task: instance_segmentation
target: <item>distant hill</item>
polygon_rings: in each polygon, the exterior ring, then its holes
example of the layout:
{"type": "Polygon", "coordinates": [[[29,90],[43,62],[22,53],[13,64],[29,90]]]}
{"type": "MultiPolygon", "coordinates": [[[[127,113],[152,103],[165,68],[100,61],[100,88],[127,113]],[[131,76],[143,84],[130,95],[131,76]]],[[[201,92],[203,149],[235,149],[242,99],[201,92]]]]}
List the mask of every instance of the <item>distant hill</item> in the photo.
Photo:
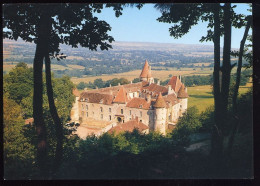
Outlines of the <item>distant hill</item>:
{"type": "MultiPolygon", "coordinates": [[[[195,68],[204,65],[208,67],[213,67],[214,57],[214,45],[192,44],[160,43],[146,42],[126,42],[118,41],[111,44],[113,48],[106,51],[96,50],[98,51],[90,51],[89,49],[81,47],[73,48],[64,44],[60,46],[60,52],[66,55],[66,59],[58,61],[56,59],[52,59],[52,69],[59,77],[65,74],[72,76],[81,77],[85,75],[90,76],[97,76],[101,74],[107,74],[128,72],[134,70],[141,69],[145,60],[148,60],[151,65],[158,70],[160,69],[175,68],[195,68]]],[[[3,41],[3,47],[4,71],[6,72],[15,66],[19,62],[24,62],[32,65],[34,57],[36,44],[25,42],[20,39],[16,41],[5,39],[3,41]]]]}
{"type": "MultiPolygon", "coordinates": [[[[144,42],[132,42],[116,41],[112,43],[112,46],[114,48],[109,50],[122,51],[140,50],[151,51],[167,51],[188,52],[212,52],[214,51],[214,47],[213,45],[193,44],[184,44],[168,43],[164,43],[144,42]]],[[[6,39],[3,40],[4,47],[11,45],[14,47],[25,46],[35,46],[35,44],[33,43],[24,42],[23,40],[19,39],[17,41],[6,39]]],[[[61,52],[62,50],[66,50],[69,48],[73,50],[88,50],[88,49],[80,47],[79,45],[79,48],[72,48],[69,46],[65,45],[61,45],[61,52]]]]}

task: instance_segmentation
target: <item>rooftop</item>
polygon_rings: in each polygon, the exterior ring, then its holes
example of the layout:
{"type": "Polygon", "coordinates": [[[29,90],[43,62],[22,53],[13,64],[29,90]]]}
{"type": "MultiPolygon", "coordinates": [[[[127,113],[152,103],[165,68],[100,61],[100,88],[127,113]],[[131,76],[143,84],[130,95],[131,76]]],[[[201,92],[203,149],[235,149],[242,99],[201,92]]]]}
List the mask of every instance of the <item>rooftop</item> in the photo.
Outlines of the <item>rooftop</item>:
{"type": "Polygon", "coordinates": [[[139,130],[140,131],[142,131],[150,128],[141,122],[137,120],[139,119],[137,118],[132,120],[131,120],[125,123],[119,124],[116,126],[112,128],[107,132],[110,133],[110,134],[114,132],[117,134],[121,132],[123,132],[127,131],[132,132],[134,129],[135,128],[139,130]]]}

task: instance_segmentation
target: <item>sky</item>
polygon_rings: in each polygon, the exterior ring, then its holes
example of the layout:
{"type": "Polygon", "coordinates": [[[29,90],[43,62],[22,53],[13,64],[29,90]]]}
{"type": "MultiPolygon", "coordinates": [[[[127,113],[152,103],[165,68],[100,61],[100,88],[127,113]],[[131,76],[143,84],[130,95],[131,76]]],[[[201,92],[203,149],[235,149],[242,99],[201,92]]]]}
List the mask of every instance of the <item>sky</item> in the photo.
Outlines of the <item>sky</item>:
{"type": "MultiPolygon", "coordinates": [[[[134,7],[127,7],[123,10],[123,14],[118,18],[115,17],[114,11],[110,8],[106,8],[102,10],[102,13],[96,14],[99,19],[104,20],[109,23],[112,28],[109,34],[113,36],[116,42],[117,41],[142,42],[151,42],[168,43],[191,44],[200,44],[213,45],[213,42],[199,42],[201,36],[206,36],[207,30],[207,22],[199,22],[199,24],[192,27],[189,33],[188,33],[181,38],[175,39],[170,36],[169,29],[173,24],[163,23],[156,21],[157,18],[161,16],[160,12],[154,8],[154,4],[146,4],[139,10],[134,7]]],[[[231,48],[239,48],[240,42],[243,36],[245,27],[243,27],[239,29],[232,28],[232,41],[231,48]]],[[[250,8],[248,4],[237,3],[239,4],[231,4],[238,7],[234,9],[238,13],[242,13],[246,15],[252,14],[246,10],[250,8]]],[[[221,46],[223,46],[223,37],[221,41],[221,46]]]]}

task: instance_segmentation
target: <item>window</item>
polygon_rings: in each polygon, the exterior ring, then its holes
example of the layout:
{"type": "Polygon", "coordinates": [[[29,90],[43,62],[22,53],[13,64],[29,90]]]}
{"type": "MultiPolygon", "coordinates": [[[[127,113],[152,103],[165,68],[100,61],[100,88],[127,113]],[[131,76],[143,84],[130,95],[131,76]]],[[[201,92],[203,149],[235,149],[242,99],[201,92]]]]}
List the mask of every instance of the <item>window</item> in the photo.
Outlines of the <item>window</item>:
{"type": "Polygon", "coordinates": [[[139,105],[139,108],[142,108],[142,105],[139,105]]]}
{"type": "Polygon", "coordinates": [[[109,108],[109,112],[111,113],[111,108],[109,108]]]}
{"type": "Polygon", "coordinates": [[[103,119],[103,114],[101,114],[101,119],[103,119]]]}
{"type": "Polygon", "coordinates": [[[86,105],[86,110],[88,110],[88,105],[86,105]]]}
{"type": "Polygon", "coordinates": [[[142,122],[142,120],[139,121],[142,122]]]}
{"type": "Polygon", "coordinates": [[[81,98],[80,100],[82,103],[83,99],[83,98],[81,98]]]}
{"type": "Polygon", "coordinates": [[[92,112],[92,113],[94,117],[94,112],[92,112]]]}
{"type": "Polygon", "coordinates": [[[86,112],[86,116],[88,117],[88,112],[86,112]]]}
{"type": "Polygon", "coordinates": [[[88,98],[85,98],[85,101],[88,102],[88,98]]]}
{"type": "Polygon", "coordinates": [[[130,116],[131,114],[131,109],[130,111],[130,116]]]}
{"type": "Polygon", "coordinates": [[[140,111],[140,117],[142,117],[142,111],[140,111]]]}
{"type": "Polygon", "coordinates": [[[123,114],[123,109],[121,109],[121,114],[123,114]]]}
{"type": "Polygon", "coordinates": [[[103,108],[101,107],[100,106],[100,111],[103,112],[103,108]]]}
{"type": "Polygon", "coordinates": [[[111,122],[111,115],[109,115],[109,119],[111,122]]]}

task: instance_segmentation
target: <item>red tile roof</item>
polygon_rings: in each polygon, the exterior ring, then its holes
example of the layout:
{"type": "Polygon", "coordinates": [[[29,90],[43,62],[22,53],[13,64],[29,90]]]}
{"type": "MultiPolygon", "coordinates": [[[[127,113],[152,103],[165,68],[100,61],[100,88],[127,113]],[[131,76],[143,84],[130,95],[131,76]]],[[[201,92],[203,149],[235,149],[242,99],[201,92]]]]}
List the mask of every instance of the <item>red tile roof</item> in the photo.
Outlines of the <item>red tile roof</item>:
{"type": "Polygon", "coordinates": [[[176,103],[180,103],[179,102],[175,94],[172,94],[168,95],[164,97],[163,97],[166,103],[168,103],[168,102],[172,104],[173,105],[178,104],[176,103]]]}
{"type": "Polygon", "coordinates": [[[119,124],[116,126],[112,128],[107,132],[111,134],[114,132],[117,134],[121,132],[123,132],[127,131],[131,132],[136,128],[140,131],[142,131],[150,128],[141,122],[139,121],[135,120],[137,119],[132,119],[134,120],[131,120],[125,123],[119,124]]]}
{"type": "Polygon", "coordinates": [[[156,100],[155,104],[153,106],[156,108],[165,108],[166,106],[165,100],[163,98],[161,93],[160,91],[158,98],[156,100]]]}
{"type": "Polygon", "coordinates": [[[150,78],[151,77],[151,73],[149,71],[149,65],[147,60],[146,59],[144,66],[140,75],[140,77],[144,78],[148,78],[146,77],[150,78]]]}
{"type": "Polygon", "coordinates": [[[176,97],[181,98],[188,98],[189,97],[186,91],[185,92],[185,87],[186,86],[182,85],[178,93],[178,96],[176,97]]]}
{"type": "Polygon", "coordinates": [[[74,88],[73,91],[73,95],[77,97],[81,96],[80,95],[80,94],[77,88],[74,88]]]}
{"type": "Polygon", "coordinates": [[[150,107],[153,101],[149,102],[148,102],[143,98],[132,98],[127,104],[126,106],[132,108],[136,108],[147,109],[147,111],[150,107]]]}
{"type": "Polygon", "coordinates": [[[143,81],[141,82],[135,83],[122,85],[118,86],[108,87],[99,89],[89,90],[87,91],[89,92],[93,92],[105,94],[110,94],[111,92],[113,96],[116,96],[121,87],[125,87],[123,88],[127,91],[125,92],[136,92],[140,90],[141,90],[142,86],[148,84],[148,82],[143,81]]]}
{"type": "Polygon", "coordinates": [[[117,95],[113,101],[113,102],[118,103],[126,103],[130,100],[129,99],[127,95],[127,93],[123,86],[122,86],[118,92],[117,95]]]}
{"type": "Polygon", "coordinates": [[[176,76],[173,76],[170,80],[167,85],[171,85],[173,90],[177,93],[179,90],[182,84],[180,79],[176,76]]]}
{"type": "Polygon", "coordinates": [[[29,118],[25,120],[25,124],[32,124],[34,122],[34,118],[29,118]]]}
{"type": "Polygon", "coordinates": [[[113,97],[112,95],[104,94],[97,93],[93,92],[82,92],[80,95],[80,101],[82,98],[84,102],[87,97],[89,103],[97,103],[108,104],[112,104],[113,97]]]}
{"type": "Polygon", "coordinates": [[[168,93],[168,89],[166,87],[159,85],[158,85],[154,83],[153,83],[148,86],[142,88],[142,91],[146,90],[147,91],[151,92],[154,94],[151,96],[155,96],[155,94],[159,94],[160,92],[164,95],[168,93]]]}

